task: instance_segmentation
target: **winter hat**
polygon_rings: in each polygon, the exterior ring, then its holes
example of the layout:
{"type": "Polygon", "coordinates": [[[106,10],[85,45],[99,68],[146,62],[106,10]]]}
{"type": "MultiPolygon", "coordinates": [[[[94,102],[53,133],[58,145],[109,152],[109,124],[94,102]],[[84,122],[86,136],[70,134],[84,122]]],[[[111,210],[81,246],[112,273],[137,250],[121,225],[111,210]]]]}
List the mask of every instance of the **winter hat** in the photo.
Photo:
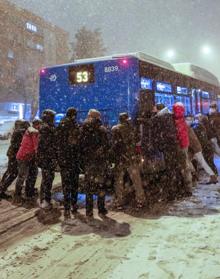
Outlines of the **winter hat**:
{"type": "Polygon", "coordinates": [[[71,107],[67,109],[66,116],[71,118],[75,118],[77,114],[77,110],[73,107],[71,107]]]}
{"type": "Polygon", "coordinates": [[[127,112],[124,112],[119,114],[119,119],[120,123],[123,123],[129,120],[129,116],[127,112]]]}
{"type": "Polygon", "coordinates": [[[217,103],[216,102],[212,102],[210,105],[210,108],[213,108],[217,110],[217,103]]]}
{"type": "Polygon", "coordinates": [[[52,110],[48,109],[47,109],[43,111],[42,116],[42,121],[48,124],[53,124],[56,112],[52,110]]]}
{"type": "Polygon", "coordinates": [[[21,125],[21,128],[26,130],[27,129],[30,127],[30,122],[28,121],[23,121],[21,125]]]}
{"type": "Polygon", "coordinates": [[[88,113],[88,118],[93,119],[101,119],[101,114],[98,110],[94,109],[90,109],[88,113]]]}
{"type": "Polygon", "coordinates": [[[33,127],[34,126],[42,124],[42,120],[40,119],[34,119],[32,122],[33,127]]]}
{"type": "Polygon", "coordinates": [[[19,119],[15,121],[15,127],[14,125],[15,129],[17,129],[21,128],[21,127],[24,121],[23,119],[19,119]]]}

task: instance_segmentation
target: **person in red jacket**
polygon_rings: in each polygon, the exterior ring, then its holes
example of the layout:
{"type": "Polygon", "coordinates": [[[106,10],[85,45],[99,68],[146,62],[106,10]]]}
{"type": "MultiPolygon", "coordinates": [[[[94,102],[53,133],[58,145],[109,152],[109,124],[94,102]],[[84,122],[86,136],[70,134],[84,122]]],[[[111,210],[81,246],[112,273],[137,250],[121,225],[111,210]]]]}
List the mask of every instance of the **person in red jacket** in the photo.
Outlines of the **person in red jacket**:
{"type": "Polygon", "coordinates": [[[22,189],[24,182],[26,182],[25,193],[27,199],[32,199],[35,193],[34,188],[37,179],[38,169],[36,163],[36,155],[38,144],[39,128],[40,130],[41,120],[33,120],[32,126],[28,128],[24,135],[19,149],[16,157],[18,164],[18,177],[16,183],[14,199],[14,203],[22,203],[22,189]]]}
{"type": "Polygon", "coordinates": [[[192,173],[193,167],[190,161],[188,156],[189,140],[188,128],[187,124],[185,120],[185,109],[184,105],[180,102],[178,102],[173,105],[173,114],[176,130],[177,141],[178,141],[181,152],[181,154],[183,157],[183,161],[185,162],[184,166],[182,170],[182,174],[185,187],[185,195],[188,195],[187,196],[192,194],[192,173]]]}

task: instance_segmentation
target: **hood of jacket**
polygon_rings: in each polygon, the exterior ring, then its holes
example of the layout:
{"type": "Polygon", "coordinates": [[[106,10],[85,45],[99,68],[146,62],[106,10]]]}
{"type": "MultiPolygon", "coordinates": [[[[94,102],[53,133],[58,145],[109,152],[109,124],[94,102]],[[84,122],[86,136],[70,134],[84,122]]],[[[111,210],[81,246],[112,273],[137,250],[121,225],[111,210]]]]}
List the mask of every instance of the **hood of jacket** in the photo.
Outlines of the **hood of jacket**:
{"type": "Polygon", "coordinates": [[[158,116],[160,116],[171,113],[167,107],[164,108],[157,113],[158,116]]]}
{"type": "Polygon", "coordinates": [[[39,131],[33,127],[32,126],[27,129],[27,133],[31,134],[34,133],[38,133],[39,131]]]}
{"type": "Polygon", "coordinates": [[[173,109],[174,119],[179,119],[184,118],[185,113],[185,109],[184,105],[180,102],[178,102],[173,105],[173,109]]]}

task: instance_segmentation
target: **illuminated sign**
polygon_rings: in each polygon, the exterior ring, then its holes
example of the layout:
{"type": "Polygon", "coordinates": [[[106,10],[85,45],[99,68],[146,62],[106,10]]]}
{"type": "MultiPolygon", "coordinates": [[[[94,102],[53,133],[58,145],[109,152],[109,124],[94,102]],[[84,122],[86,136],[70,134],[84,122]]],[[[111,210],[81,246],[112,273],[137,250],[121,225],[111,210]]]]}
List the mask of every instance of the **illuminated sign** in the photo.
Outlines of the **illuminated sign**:
{"type": "Polygon", "coordinates": [[[74,85],[79,84],[83,84],[92,83],[95,81],[94,70],[94,66],[91,64],[87,64],[89,65],[82,65],[70,66],[69,69],[69,82],[74,85]]]}
{"type": "Polygon", "coordinates": [[[142,77],[141,78],[141,89],[145,89],[152,90],[152,80],[148,78],[142,77]]]}
{"type": "Polygon", "coordinates": [[[209,99],[209,92],[204,91],[203,90],[201,94],[202,98],[209,99]]]}
{"type": "Polygon", "coordinates": [[[184,87],[177,86],[177,94],[189,95],[188,94],[188,88],[184,87]]]}
{"type": "Polygon", "coordinates": [[[161,92],[172,93],[172,87],[170,83],[160,82],[156,82],[156,90],[161,92]]]}

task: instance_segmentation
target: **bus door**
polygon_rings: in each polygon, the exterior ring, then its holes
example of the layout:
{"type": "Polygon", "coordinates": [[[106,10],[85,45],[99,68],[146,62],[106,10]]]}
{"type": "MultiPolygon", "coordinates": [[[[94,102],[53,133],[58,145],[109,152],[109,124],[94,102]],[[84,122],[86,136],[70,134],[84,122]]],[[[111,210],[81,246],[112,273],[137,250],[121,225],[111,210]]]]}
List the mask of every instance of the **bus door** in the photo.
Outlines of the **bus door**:
{"type": "Polygon", "coordinates": [[[172,93],[172,87],[170,83],[162,82],[156,82],[155,102],[155,104],[161,103],[165,105],[167,107],[172,111],[172,109],[174,102],[175,102],[174,97],[172,93]]]}

